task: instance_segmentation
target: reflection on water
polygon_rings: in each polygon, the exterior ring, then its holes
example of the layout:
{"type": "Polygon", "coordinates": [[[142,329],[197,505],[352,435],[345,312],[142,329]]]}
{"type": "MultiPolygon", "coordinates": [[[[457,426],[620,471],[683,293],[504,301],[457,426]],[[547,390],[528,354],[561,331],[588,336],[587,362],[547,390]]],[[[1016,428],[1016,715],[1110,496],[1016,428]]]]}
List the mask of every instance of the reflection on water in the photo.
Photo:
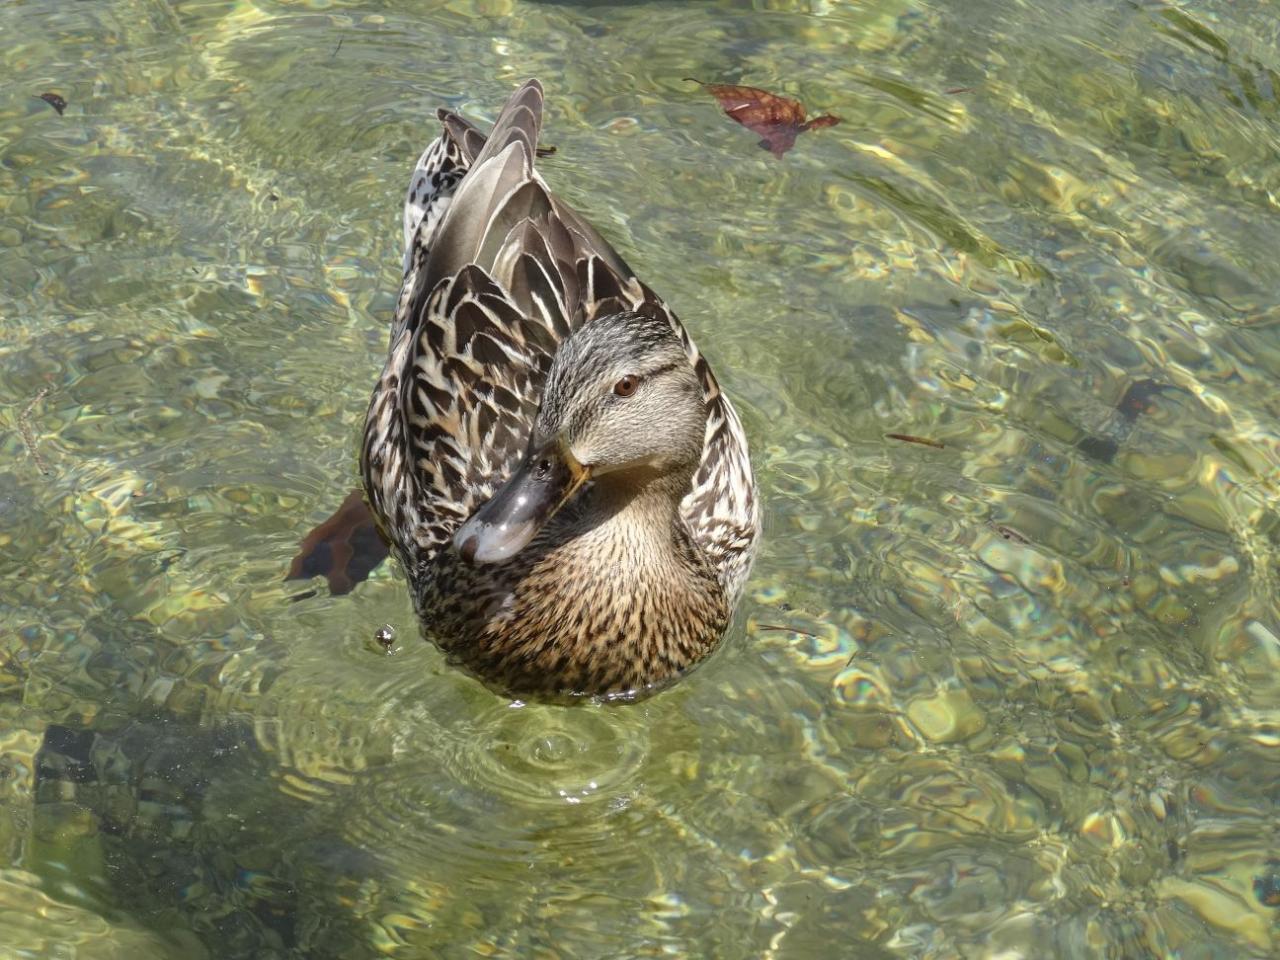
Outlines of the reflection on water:
{"type": "Polygon", "coordinates": [[[0,927],[14,956],[144,957],[703,956],[866,956],[1261,957],[1275,955],[1280,901],[1279,341],[1280,23],[1263,4],[1047,3],[798,2],[612,5],[473,0],[430,5],[114,2],[0,7],[8,92],[0,106],[0,577],[0,927]],[[767,498],[766,540],[739,624],[710,664],[651,702],[616,708],[508,704],[444,663],[416,632],[402,580],[385,567],[350,595],[293,602],[282,578],[301,536],[338,506],[355,479],[354,449],[398,280],[399,195],[439,103],[485,118],[518,80],[539,74],[550,90],[548,177],[682,313],[744,413],[767,498]],[[764,86],[844,118],[775,159],[683,76],[764,86]],[[398,632],[393,655],[368,641],[384,621],[398,632]]]}

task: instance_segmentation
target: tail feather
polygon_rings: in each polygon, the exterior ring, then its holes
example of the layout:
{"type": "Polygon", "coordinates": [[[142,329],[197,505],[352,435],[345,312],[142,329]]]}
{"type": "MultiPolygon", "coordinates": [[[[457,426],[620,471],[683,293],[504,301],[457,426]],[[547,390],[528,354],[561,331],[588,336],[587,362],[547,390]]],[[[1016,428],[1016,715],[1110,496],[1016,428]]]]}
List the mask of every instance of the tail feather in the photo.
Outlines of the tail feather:
{"type": "Polygon", "coordinates": [[[543,115],[544,93],[540,82],[535,79],[530,79],[514,92],[503,107],[483,147],[472,165],[477,168],[490,158],[504,151],[514,143],[520,143],[526,164],[525,174],[531,174],[543,115]]]}
{"type": "MultiPolygon", "coordinates": [[[[503,238],[519,220],[550,210],[550,198],[532,170],[542,116],[543,96],[541,84],[531,79],[514,93],[503,108],[490,134],[457,189],[432,245],[425,272],[427,279],[453,276],[465,266],[473,263],[488,271],[493,264],[485,262],[486,253],[491,260],[498,247],[487,238],[503,238]]],[[[463,137],[474,141],[465,131],[463,137]]]]}
{"type": "MultiPolygon", "coordinates": [[[[501,149],[497,148],[485,153],[486,142],[496,139],[492,133],[488,138],[471,122],[451,111],[442,108],[436,112],[444,132],[426,148],[415,166],[406,195],[403,212],[403,271],[406,275],[414,261],[415,242],[423,254],[434,244],[434,235],[453,199],[458,184],[469,170],[501,149]]],[[[541,118],[543,95],[541,86],[534,79],[517,90],[504,108],[494,132],[505,139],[502,146],[514,141],[522,142],[530,158],[537,154],[536,144],[541,118]]],[[[533,162],[531,158],[525,170],[527,174],[533,162]]]]}

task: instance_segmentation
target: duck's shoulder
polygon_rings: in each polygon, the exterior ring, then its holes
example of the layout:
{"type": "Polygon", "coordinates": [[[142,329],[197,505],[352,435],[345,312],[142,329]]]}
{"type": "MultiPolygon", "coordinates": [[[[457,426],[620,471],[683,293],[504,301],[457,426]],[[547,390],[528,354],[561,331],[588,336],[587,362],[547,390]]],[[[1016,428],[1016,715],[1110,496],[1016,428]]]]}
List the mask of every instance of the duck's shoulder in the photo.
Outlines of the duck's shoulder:
{"type": "Polygon", "coordinates": [[[672,319],[684,339],[686,350],[702,384],[707,415],[702,458],[693,479],[691,489],[682,501],[681,512],[693,538],[716,572],[731,607],[737,603],[753,562],[760,531],[760,504],[745,430],[734,406],[722,389],[710,365],[680,321],[672,314],[672,319]]]}
{"type": "Polygon", "coordinates": [[[722,388],[710,364],[677,314],[647,286],[637,281],[641,294],[631,310],[666,319],[681,338],[688,358],[701,383],[707,416],[702,457],[688,493],[682,500],[681,513],[692,538],[716,574],[731,607],[737,603],[753,563],[760,532],[760,503],[745,430],[732,402],[722,388]]]}

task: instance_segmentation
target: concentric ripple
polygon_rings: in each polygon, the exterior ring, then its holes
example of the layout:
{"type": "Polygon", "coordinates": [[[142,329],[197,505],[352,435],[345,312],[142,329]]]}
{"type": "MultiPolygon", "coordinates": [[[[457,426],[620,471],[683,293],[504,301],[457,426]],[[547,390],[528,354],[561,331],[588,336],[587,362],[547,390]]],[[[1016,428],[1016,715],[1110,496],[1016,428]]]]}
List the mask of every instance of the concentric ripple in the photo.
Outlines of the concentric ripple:
{"type": "Polygon", "coordinates": [[[475,735],[456,744],[448,762],[459,780],[529,804],[548,805],[594,803],[617,798],[628,791],[648,755],[649,737],[641,718],[632,711],[592,707],[568,710],[515,703],[496,705],[475,719],[475,735]]]}
{"type": "Polygon", "coordinates": [[[353,801],[344,811],[343,820],[351,839],[373,852],[387,852],[400,862],[442,858],[452,863],[469,862],[483,873],[517,861],[527,863],[551,857],[596,856],[608,834],[624,826],[616,817],[630,807],[642,784],[641,774],[649,754],[649,735],[642,711],[588,706],[570,709],[517,703],[495,703],[454,726],[432,726],[415,717],[410,749],[416,754],[365,772],[358,780],[353,801]]]}

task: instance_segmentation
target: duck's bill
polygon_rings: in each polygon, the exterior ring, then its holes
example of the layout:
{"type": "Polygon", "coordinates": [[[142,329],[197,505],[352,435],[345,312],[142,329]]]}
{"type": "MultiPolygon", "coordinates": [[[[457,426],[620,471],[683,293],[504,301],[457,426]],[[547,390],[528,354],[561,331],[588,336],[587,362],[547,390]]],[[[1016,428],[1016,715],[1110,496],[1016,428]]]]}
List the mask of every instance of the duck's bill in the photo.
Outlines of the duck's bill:
{"type": "Polygon", "coordinates": [[[472,563],[496,563],[509,559],[530,543],[539,531],[588,478],[589,472],[563,447],[554,442],[528,455],[509,479],[455,534],[454,543],[463,559],[472,563]]]}

